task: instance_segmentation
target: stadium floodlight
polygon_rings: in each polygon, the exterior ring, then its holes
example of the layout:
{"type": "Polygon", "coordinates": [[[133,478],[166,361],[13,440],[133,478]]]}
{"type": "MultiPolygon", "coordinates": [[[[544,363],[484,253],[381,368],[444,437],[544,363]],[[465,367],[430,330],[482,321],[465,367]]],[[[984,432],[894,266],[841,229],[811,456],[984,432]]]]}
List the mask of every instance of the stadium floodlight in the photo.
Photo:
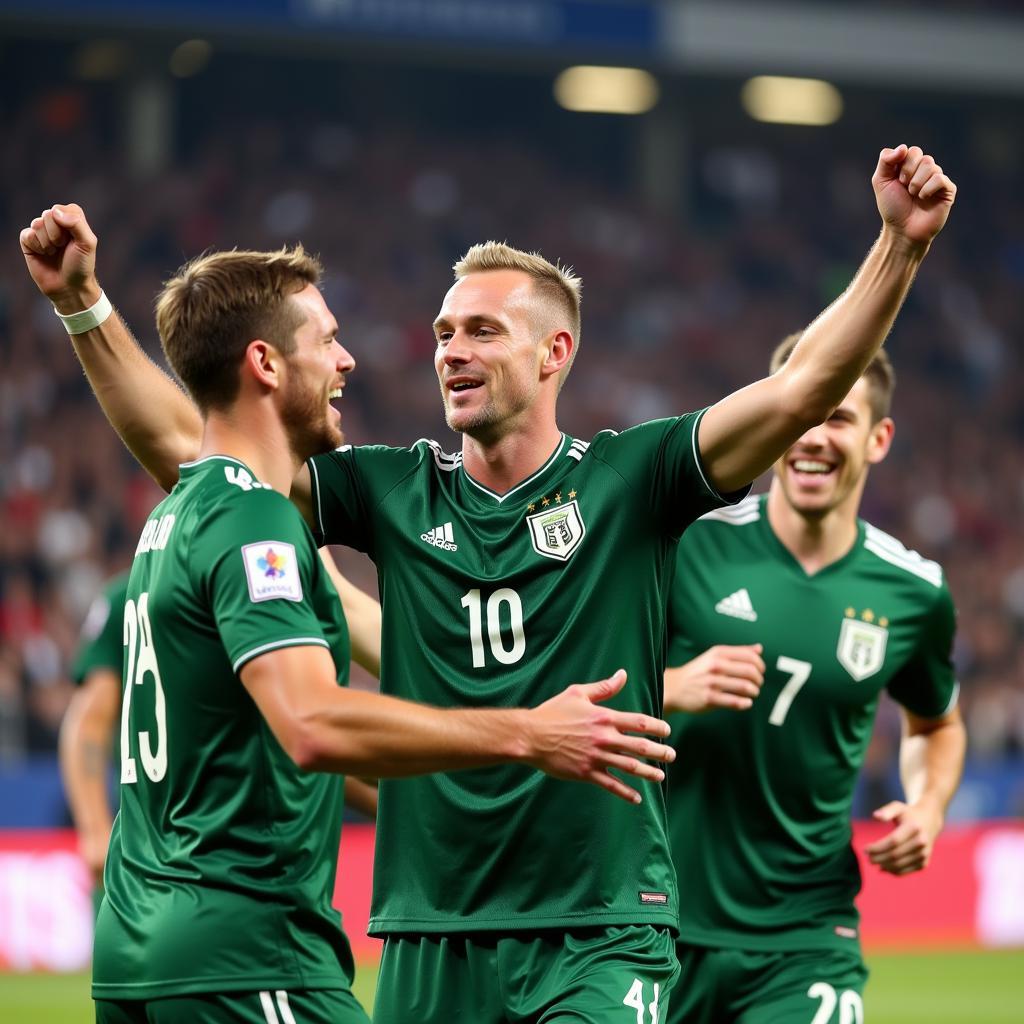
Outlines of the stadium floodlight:
{"type": "Polygon", "coordinates": [[[653,75],[642,69],[623,67],[587,66],[576,66],[564,69],[554,81],[554,97],[563,108],[576,112],[634,115],[646,113],[654,107],[659,97],[659,86],[653,75]]]}
{"type": "Polygon", "coordinates": [[[763,122],[794,125],[823,126],[831,124],[838,120],[843,110],[843,99],[837,88],[828,82],[816,79],[770,76],[757,76],[747,81],[742,88],[741,99],[745,110],[753,119],[763,122]]]}
{"type": "Polygon", "coordinates": [[[174,49],[170,56],[169,63],[169,69],[174,76],[180,78],[191,77],[203,70],[209,61],[212,53],[212,47],[208,41],[201,39],[191,39],[182,43],[174,49]]]}

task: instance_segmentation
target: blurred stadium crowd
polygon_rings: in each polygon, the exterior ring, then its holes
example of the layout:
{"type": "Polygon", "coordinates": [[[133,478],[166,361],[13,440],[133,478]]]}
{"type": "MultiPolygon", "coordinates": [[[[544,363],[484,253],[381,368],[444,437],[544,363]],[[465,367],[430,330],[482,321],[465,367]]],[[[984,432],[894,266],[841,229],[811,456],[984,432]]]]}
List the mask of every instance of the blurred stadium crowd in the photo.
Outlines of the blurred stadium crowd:
{"type": "MultiPolygon", "coordinates": [[[[449,282],[451,263],[474,241],[495,237],[573,264],[585,281],[582,353],[562,398],[561,426],[577,436],[702,406],[766,371],[768,352],[782,336],[804,325],[845,284],[878,229],[868,181],[875,151],[747,150],[708,147],[692,152],[693,181],[686,223],[650,209],[603,174],[561,164],[550,146],[429,129],[365,129],[297,112],[289,121],[232,117],[201,133],[161,173],[141,178],[128,174],[86,92],[60,91],[34,97],[9,117],[0,158],[0,599],[0,761],[51,749],[70,691],[67,666],[85,610],[106,574],[129,564],[141,523],[160,495],[105,423],[55,315],[24,274],[17,230],[52,201],[80,201],[100,238],[100,279],[147,349],[160,359],[151,306],[162,281],[186,258],[210,247],[273,247],[300,239],[325,260],[325,294],[358,365],[344,399],[344,426],[351,442],[405,443],[426,435],[458,447],[443,423],[433,371],[431,322],[449,282]]],[[[982,148],[937,156],[961,186],[956,211],[930,257],[889,345],[898,373],[895,450],[869,482],[864,516],[946,567],[960,612],[957,658],[973,759],[1024,753],[1024,440],[1024,374],[1015,334],[1024,279],[1024,209],[1012,162],[982,148]]],[[[868,765],[883,763],[894,748],[895,716],[889,712],[868,765]]],[[[351,563],[357,581],[372,589],[373,579],[361,562],[351,563]]]]}

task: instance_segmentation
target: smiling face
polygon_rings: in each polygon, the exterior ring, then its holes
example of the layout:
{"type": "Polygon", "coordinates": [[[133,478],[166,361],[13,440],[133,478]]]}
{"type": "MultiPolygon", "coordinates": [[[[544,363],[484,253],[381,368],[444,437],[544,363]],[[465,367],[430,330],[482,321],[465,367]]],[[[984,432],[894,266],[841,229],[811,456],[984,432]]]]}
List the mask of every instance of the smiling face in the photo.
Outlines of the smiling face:
{"type": "Polygon", "coordinates": [[[873,423],[869,379],[862,377],[827,421],[807,431],[774,466],[775,479],[790,507],[805,518],[819,519],[842,506],[852,510],[852,516],[856,515],[869,466],[882,461],[888,452],[893,436],[893,422],[887,416],[873,423]]]}
{"type": "Polygon", "coordinates": [[[543,333],[543,315],[528,275],[517,270],[497,270],[470,274],[460,279],[448,292],[434,325],[436,342],[435,368],[441,388],[447,424],[452,429],[491,443],[507,434],[534,407],[544,374],[544,367],[550,348],[543,333]]]}
{"type": "Polygon", "coordinates": [[[286,300],[296,306],[302,321],[295,332],[295,349],[285,357],[287,372],[280,398],[281,418],[287,432],[292,450],[302,458],[332,450],[343,443],[340,412],[331,405],[331,400],[341,398],[346,376],[355,366],[354,358],[337,342],[338,325],[317,288],[312,283],[286,300]]]}

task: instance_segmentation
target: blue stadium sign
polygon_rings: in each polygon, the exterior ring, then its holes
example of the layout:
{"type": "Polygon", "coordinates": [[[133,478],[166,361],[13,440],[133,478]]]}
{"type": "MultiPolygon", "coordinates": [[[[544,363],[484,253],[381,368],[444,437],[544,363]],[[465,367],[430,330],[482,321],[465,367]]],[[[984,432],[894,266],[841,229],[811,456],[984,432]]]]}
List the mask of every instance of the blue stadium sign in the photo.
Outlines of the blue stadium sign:
{"type": "Polygon", "coordinates": [[[585,50],[641,56],[655,53],[659,32],[659,4],[653,0],[413,0],[90,0],[6,0],[0,16],[35,23],[59,20],[64,24],[180,29],[194,32],[273,33],[300,35],[316,34],[319,38],[357,38],[445,45],[480,45],[510,49],[585,50]]]}

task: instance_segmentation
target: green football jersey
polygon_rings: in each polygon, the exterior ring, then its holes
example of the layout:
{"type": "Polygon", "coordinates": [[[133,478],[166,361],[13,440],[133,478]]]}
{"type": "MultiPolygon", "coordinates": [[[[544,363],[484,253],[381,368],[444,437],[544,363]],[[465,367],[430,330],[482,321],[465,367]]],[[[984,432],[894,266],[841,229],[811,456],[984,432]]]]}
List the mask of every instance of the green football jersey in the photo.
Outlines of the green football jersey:
{"type": "Polygon", "coordinates": [[[853,792],[882,689],[919,717],[939,717],[953,707],[957,690],[950,658],[956,616],[940,567],[861,520],[855,545],[844,557],[810,577],[770,529],[764,496],[752,496],[733,508],[710,513],[688,529],[679,546],[669,612],[669,664],[682,665],[715,644],[763,644],[767,675],[751,710],[718,709],[701,715],[672,715],[677,761],[670,767],[668,783],[669,822],[673,855],[683,891],[679,931],[684,941],[709,946],[769,950],[852,946],[860,920],[853,901],[861,885],[849,820],[853,792]]]}
{"type": "MultiPolygon", "coordinates": [[[[482,707],[534,706],[573,683],[593,681],[625,667],[630,681],[610,705],[660,715],[667,585],[675,542],[688,522],[723,501],[704,479],[695,444],[700,413],[598,434],[590,443],[564,436],[541,469],[501,496],[468,476],[459,455],[446,455],[435,442],[422,441],[409,448],[347,447],[312,461],[315,513],[322,538],[366,551],[377,564],[383,615],[381,685],[385,692],[434,705],[482,707]]],[[[500,766],[381,783],[371,929],[374,934],[587,927],[648,922],[675,926],[677,915],[675,881],[668,855],[663,788],[640,782],[644,805],[632,806],[595,787],[559,782],[522,766],[500,766]]]]}
{"type": "Polygon", "coordinates": [[[178,485],[150,516],[135,552],[123,621],[125,687],[120,732],[121,809],[114,826],[104,879],[106,895],[98,916],[94,956],[93,995],[104,999],[151,999],[187,993],[347,987],[351,979],[352,957],[336,911],[331,908],[342,814],[342,778],[300,771],[285,753],[237,675],[247,661],[275,648],[320,644],[332,651],[340,685],[348,681],[348,634],[336,592],[320,562],[310,533],[292,504],[233,458],[215,456],[182,466],[178,485]]]}
{"type": "Polygon", "coordinates": [[[128,584],[129,572],[123,572],[111,578],[91,605],[81,630],[78,649],[71,668],[71,679],[77,685],[81,685],[92,671],[99,669],[108,669],[120,675],[123,661],[123,614],[128,584]]]}

